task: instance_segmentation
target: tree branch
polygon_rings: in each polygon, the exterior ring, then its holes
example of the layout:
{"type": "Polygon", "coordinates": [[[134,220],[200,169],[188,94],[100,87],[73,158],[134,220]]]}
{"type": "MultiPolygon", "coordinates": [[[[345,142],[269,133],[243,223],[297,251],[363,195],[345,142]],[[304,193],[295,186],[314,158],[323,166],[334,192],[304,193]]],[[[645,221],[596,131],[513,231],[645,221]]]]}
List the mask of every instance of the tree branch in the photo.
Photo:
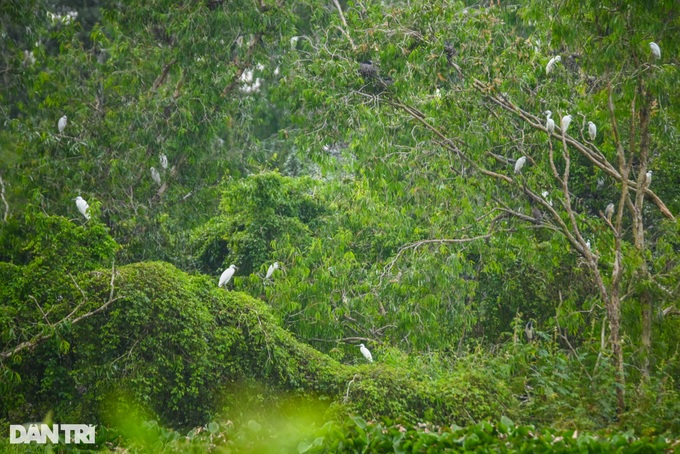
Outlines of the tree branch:
{"type": "Polygon", "coordinates": [[[2,200],[5,206],[5,211],[3,217],[3,221],[6,222],[8,217],[10,207],[9,206],[7,200],[6,202],[5,193],[5,188],[4,181],[0,175],[0,197],[2,200]]]}
{"type": "Polygon", "coordinates": [[[54,325],[50,324],[40,306],[38,306],[48,322],[53,329],[50,333],[34,336],[31,340],[23,342],[12,349],[0,353],[0,359],[6,359],[27,348],[33,348],[38,345],[42,341],[52,337],[56,332],[59,326],[70,321],[72,325],[84,319],[92,316],[104,310],[111,304],[120,298],[114,298],[115,267],[112,265],[109,300],[97,308],[82,315],[72,320],[69,320],[86,301],[85,294],[75,281],[71,275],[71,277],[76,285],[83,295],[84,299],[74,310],[54,325]]]}
{"type": "Polygon", "coordinates": [[[160,75],[158,76],[154,82],[152,87],[152,91],[156,91],[164,82],[170,69],[177,61],[178,60],[174,59],[164,66],[162,71],[160,75]]]}

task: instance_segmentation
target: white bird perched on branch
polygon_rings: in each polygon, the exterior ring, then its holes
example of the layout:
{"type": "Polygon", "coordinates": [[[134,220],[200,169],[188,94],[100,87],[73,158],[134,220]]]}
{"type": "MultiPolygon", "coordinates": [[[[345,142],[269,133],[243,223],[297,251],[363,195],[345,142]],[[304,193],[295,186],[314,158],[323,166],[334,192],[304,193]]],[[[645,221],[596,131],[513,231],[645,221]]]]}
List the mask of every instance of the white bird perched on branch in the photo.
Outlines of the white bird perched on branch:
{"type": "Polygon", "coordinates": [[[645,182],[646,186],[649,186],[651,184],[652,178],[652,172],[651,170],[646,173],[646,178],[645,182]]]}
{"type": "Polygon", "coordinates": [[[562,135],[566,135],[567,130],[572,120],[572,116],[570,115],[566,115],[562,117],[561,121],[561,125],[562,135]]]}
{"type": "Polygon", "coordinates": [[[659,45],[654,42],[650,42],[649,45],[653,54],[655,57],[660,59],[661,57],[661,51],[659,45]]]}
{"type": "Polygon", "coordinates": [[[605,209],[605,215],[608,221],[611,221],[611,219],[613,215],[615,206],[614,203],[609,203],[605,209]]]}
{"type": "Polygon", "coordinates": [[[533,338],[533,323],[534,322],[530,321],[525,325],[525,334],[528,342],[532,342],[533,338]]]}
{"type": "Polygon", "coordinates": [[[237,268],[233,263],[232,265],[223,272],[220,278],[218,286],[221,287],[225,286],[230,280],[233,276],[237,268]]]}
{"type": "Polygon", "coordinates": [[[274,262],[273,264],[269,266],[266,275],[266,279],[269,279],[273,274],[275,270],[279,268],[279,266],[278,262],[274,262]]]}
{"type": "Polygon", "coordinates": [[[526,161],[526,156],[522,156],[516,161],[514,169],[515,174],[519,173],[523,167],[526,161]]]}
{"type": "Polygon", "coordinates": [[[80,196],[77,196],[75,200],[76,204],[77,207],[80,213],[88,220],[90,219],[90,215],[87,212],[87,211],[89,207],[88,203],[80,196]]]}
{"type": "Polygon", "coordinates": [[[549,134],[552,134],[555,128],[555,123],[553,119],[551,117],[552,113],[549,109],[543,113],[547,116],[546,123],[546,128],[549,134]]]}
{"type": "Polygon", "coordinates": [[[168,160],[166,155],[162,153],[160,153],[159,156],[159,158],[161,166],[164,170],[167,169],[168,165],[168,160]]]}
{"type": "Polygon", "coordinates": [[[368,361],[372,363],[373,361],[372,355],[370,351],[366,348],[364,344],[362,344],[364,343],[360,344],[360,350],[362,354],[368,361]]]}
{"type": "Polygon", "coordinates": [[[587,239],[586,244],[586,248],[587,246],[588,250],[591,250],[591,244],[590,239],[587,239]]]}
{"type": "Polygon", "coordinates": [[[549,192],[545,190],[542,193],[542,197],[547,200],[548,204],[552,207],[553,205],[552,200],[548,198],[549,196],[549,192]]]}
{"type": "Polygon", "coordinates": [[[561,62],[561,56],[558,55],[550,59],[547,65],[546,66],[546,74],[549,74],[552,70],[555,65],[559,62],[561,62]]]}
{"type": "Polygon", "coordinates": [[[161,175],[155,167],[151,167],[151,179],[156,182],[156,183],[159,187],[161,184],[161,175]]]}
{"type": "Polygon", "coordinates": [[[67,116],[65,115],[58,120],[58,129],[60,134],[62,134],[65,129],[65,128],[67,125],[67,116]]]}
{"type": "Polygon", "coordinates": [[[588,130],[591,141],[594,141],[596,137],[597,133],[597,128],[595,124],[591,121],[589,121],[588,124],[588,130]]]}

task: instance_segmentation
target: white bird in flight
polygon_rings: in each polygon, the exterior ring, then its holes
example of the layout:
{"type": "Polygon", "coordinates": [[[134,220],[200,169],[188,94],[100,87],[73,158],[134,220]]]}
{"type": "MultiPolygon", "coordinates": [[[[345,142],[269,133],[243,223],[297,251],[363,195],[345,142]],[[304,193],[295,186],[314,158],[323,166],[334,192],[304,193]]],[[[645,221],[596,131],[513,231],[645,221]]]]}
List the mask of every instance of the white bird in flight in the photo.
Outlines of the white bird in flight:
{"type": "Polygon", "coordinates": [[[649,45],[653,54],[656,58],[661,58],[661,51],[659,45],[654,42],[650,42],[649,45]]]}
{"type": "Polygon", "coordinates": [[[89,207],[88,203],[80,196],[77,196],[75,200],[76,201],[76,205],[80,213],[88,220],[90,219],[90,215],[87,212],[87,211],[89,207]]]}
{"type": "Polygon", "coordinates": [[[546,125],[546,130],[547,128],[549,134],[552,134],[555,128],[555,123],[553,119],[551,117],[552,113],[549,109],[543,113],[547,116],[546,125]]]}
{"type": "Polygon", "coordinates": [[[546,66],[546,74],[549,74],[552,70],[555,65],[559,62],[561,62],[561,56],[558,55],[550,59],[547,65],[546,66]]]}
{"type": "Polygon", "coordinates": [[[232,265],[223,272],[220,278],[218,286],[221,287],[225,286],[230,280],[233,276],[237,268],[233,263],[232,265]]]}
{"type": "Polygon", "coordinates": [[[370,351],[366,348],[364,344],[362,344],[364,343],[360,344],[360,350],[362,354],[368,361],[372,363],[373,361],[372,355],[370,351]]]}
{"type": "Polygon", "coordinates": [[[606,208],[604,213],[608,221],[611,221],[611,219],[613,215],[615,206],[613,203],[609,203],[606,208]]]}
{"type": "Polygon", "coordinates": [[[646,179],[645,183],[647,187],[648,186],[651,184],[652,178],[652,172],[651,170],[646,173],[646,179]]]}
{"type": "Polygon", "coordinates": [[[566,135],[567,130],[572,120],[572,116],[570,115],[566,115],[562,117],[561,121],[561,125],[562,135],[566,135]]]}
{"type": "Polygon", "coordinates": [[[514,169],[515,174],[519,173],[523,167],[526,161],[526,156],[522,156],[516,161],[514,169]]]}
{"type": "Polygon", "coordinates": [[[279,268],[279,266],[278,262],[274,262],[273,264],[268,267],[268,270],[266,274],[266,279],[269,279],[273,274],[275,270],[279,268]]]}
{"type": "Polygon", "coordinates": [[[160,153],[159,156],[161,166],[164,170],[167,169],[168,165],[168,160],[166,155],[162,153],[160,153]]]}
{"type": "Polygon", "coordinates": [[[67,125],[67,116],[65,115],[58,120],[58,129],[60,134],[62,134],[65,129],[65,128],[67,125]]]}
{"type": "Polygon", "coordinates": [[[156,184],[161,185],[161,180],[160,173],[153,167],[151,167],[151,175],[153,180],[156,184]]]}
{"type": "Polygon", "coordinates": [[[588,130],[591,141],[594,141],[596,137],[597,133],[597,128],[595,124],[591,121],[589,121],[588,124],[588,130]]]}

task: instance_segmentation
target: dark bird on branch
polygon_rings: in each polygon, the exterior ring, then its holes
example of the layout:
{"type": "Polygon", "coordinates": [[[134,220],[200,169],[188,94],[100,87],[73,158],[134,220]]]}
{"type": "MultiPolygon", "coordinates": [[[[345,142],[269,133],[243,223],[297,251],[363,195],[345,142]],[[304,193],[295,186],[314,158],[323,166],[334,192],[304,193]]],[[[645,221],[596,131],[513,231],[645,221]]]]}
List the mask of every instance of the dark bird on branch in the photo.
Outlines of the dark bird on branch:
{"type": "Polygon", "coordinates": [[[368,61],[361,62],[359,68],[359,72],[361,76],[365,79],[370,79],[374,78],[378,76],[378,70],[371,60],[366,60],[368,61]]]}
{"type": "Polygon", "coordinates": [[[444,52],[446,56],[448,62],[450,66],[452,63],[453,57],[457,56],[457,51],[453,45],[450,41],[446,41],[444,47],[444,52]]]}

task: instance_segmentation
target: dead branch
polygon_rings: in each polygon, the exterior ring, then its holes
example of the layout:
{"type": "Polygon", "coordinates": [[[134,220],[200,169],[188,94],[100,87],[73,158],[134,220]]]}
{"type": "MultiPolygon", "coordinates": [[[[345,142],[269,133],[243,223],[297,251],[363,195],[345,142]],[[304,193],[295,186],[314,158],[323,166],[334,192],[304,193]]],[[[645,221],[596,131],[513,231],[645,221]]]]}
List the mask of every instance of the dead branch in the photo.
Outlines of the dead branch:
{"type": "Polygon", "coordinates": [[[112,263],[109,300],[97,308],[71,320],[71,318],[82,305],[87,301],[86,296],[73,277],[71,276],[76,286],[81,292],[84,299],[74,310],[54,325],[50,323],[42,309],[36,301],[40,310],[48,323],[53,329],[48,333],[36,336],[29,340],[21,343],[12,349],[0,353],[0,359],[6,359],[27,348],[33,348],[41,342],[54,336],[58,328],[62,325],[68,322],[72,325],[77,323],[82,320],[90,317],[104,310],[111,304],[121,297],[114,298],[115,267],[112,263]]]}
{"type": "Polygon", "coordinates": [[[7,220],[10,208],[8,203],[5,197],[5,188],[4,181],[0,175],[0,197],[2,200],[5,206],[5,211],[3,217],[3,221],[7,223],[7,220]]]}
{"type": "Polygon", "coordinates": [[[165,81],[165,80],[170,69],[177,61],[178,60],[174,59],[164,66],[161,73],[156,79],[153,84],[152,89],[152,91],[156,91],[165,81]]]}
{"type": "Polygon", "coordinates": [[[339,15],[344,26],[344,29],[340,27],[339,28],[343,34],[347,37],[352,47],[352,50],[356,50],[356,46],[348,32],[349,28],[338,0],[333,0],[334,3],[339,13],[339,15]]]}

